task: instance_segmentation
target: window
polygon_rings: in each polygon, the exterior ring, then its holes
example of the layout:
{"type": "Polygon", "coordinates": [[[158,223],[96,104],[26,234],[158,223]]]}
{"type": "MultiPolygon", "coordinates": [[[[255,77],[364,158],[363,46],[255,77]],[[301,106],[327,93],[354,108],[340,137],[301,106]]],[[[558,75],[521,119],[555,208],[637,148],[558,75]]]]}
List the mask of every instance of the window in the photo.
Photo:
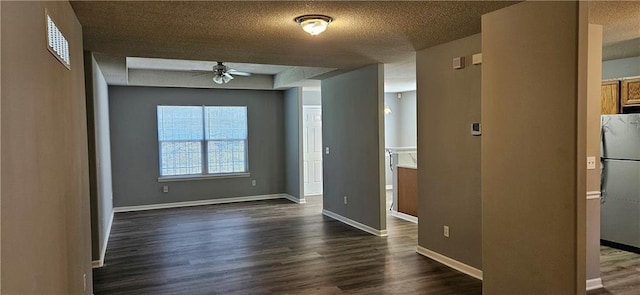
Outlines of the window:
{"type": "Polygon", "coordinates": [[[160,154],[160,177],[183,176],[200,176],[248,173],[247,156],[247,106],[157,106],[159,152],[160,154]]]}

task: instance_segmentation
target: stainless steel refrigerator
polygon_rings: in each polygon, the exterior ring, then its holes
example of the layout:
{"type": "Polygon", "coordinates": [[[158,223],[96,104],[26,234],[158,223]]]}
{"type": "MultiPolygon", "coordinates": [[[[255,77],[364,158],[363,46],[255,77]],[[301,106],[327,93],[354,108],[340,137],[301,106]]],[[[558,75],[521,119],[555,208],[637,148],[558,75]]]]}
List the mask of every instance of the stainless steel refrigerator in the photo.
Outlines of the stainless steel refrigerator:
{"type": "Polygon", "coordinates": [[[601,239],[610,242],[624,246],[631,246],[632,251],[640,249],[640,114],[626,114],[622,115],[605,115],[601,116],[602,162],[601,239]]]}

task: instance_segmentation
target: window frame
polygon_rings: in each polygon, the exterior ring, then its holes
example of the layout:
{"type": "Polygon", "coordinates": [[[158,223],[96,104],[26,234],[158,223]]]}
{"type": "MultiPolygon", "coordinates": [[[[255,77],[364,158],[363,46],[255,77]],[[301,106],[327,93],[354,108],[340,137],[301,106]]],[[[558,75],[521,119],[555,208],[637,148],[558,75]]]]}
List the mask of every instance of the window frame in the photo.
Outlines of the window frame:
{"type": "Polygon", "coordinates": [[[156,120],[158,156],[158,182],[184,181],[191,180],[222,179],[229,178],[250,177],[249,154],[249,109],[247,105],[156,105],[156,120]],[[158,114],[159,107],[199,107],[202,112],[202,138],[198,140],[160,140],[160,130],[158,114]],[[206,134],[206,108],[223,108],[226,107],[239,107],[244,108],[245,114],[245,126],[246,136],[244,140],[240,139],[223,140],[219,139],[214,139],[208,140],[206,134]],[[162,146],[162,142],[199,142],[200,146],[201,166],[201,173],[196,174],[162,175],[162,159],[163,161],[162,146]],[[244,171],[240,172],[209,173],[209,142],[233,142],[236,141],[244,141],[244,171]]]}

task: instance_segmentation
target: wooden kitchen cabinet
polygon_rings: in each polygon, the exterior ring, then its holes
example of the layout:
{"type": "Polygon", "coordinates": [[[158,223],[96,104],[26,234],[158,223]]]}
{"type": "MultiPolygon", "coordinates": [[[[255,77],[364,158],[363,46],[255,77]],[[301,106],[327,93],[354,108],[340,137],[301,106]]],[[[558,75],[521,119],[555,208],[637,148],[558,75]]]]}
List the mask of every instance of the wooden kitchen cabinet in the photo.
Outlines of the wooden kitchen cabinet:
{"type": "Polygon", "coordinates": [[[398,181],[397,179],[398,187],[398,212],[418,217],[417,216],[417,173],[417,169],[412,168],[408,168],[398,167],[398,181]]]}
{"type": "Polygon", "coordinates": [[[601,114],[603,115],[618,114],[621,109],[620,106],[620,97],[619,86],[620,82],[618,80],[614,81],[610,81],[602,82],[601,91],[601,114]]]}
{"type": "Polygon", "coordinates": [[[621,84],[621,102],[622,108],[630,106],[640,106],[640,78],[633,79],[623,80],[621,84]]]}

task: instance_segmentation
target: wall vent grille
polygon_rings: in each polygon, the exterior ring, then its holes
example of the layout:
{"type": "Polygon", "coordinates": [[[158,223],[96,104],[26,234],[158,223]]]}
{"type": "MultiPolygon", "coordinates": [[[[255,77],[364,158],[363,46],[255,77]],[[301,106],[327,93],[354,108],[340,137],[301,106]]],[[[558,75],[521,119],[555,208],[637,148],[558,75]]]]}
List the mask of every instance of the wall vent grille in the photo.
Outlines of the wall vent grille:
{"type": "Polygon", "coordinates": [[[69,45],[67,40],[57,26],[51,17],[48,12],[46,12],[47,30],[47,37],[48,41],[47,46],[49,50],[65,67],[70,68],[70,62],[69,45]]]}

